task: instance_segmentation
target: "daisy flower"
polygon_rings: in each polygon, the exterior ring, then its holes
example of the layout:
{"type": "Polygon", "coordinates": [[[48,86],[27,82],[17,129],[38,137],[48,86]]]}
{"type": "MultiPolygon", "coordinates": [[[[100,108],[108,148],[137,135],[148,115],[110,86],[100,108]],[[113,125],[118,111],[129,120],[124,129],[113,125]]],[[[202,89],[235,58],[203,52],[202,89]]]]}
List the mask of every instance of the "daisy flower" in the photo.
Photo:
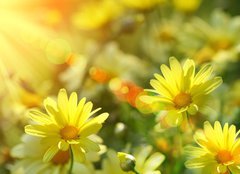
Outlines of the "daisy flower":
{"type": "Polygon", "coordinates": [[[235,174],[240,173],[240,139],[237,138],[240,132],[239,130],[236,134],[236,128],[233,124],[229,127],[228,123],[225,124],[223,129],[218,121],[216,121],[213,128],[207,120],[204,124],[204,130],[196,133],[194,137],[195,140],[200,147],[196,147],[190,146],[186,147],[186,151],[187,155],[191,157],[185,164],[187,168],[203,168],[203,172],[207,173],[216,174],[231,174],[229,173],[235,174]]]}
{"type": "Polygon", "coordinates": [[[208,94],[217,88],[222,82],[222,77],[216,77],[212,78],[211,75],[213,71],[213,67],[209,64],[202,67],[199,72],[195,73],[195,65],[193,60],[187,59],[182,67],[177,59],[172,56],[169,60],[170,64],[170,68],[163,64],[160,68],[162,72],[162,75],[156,73],[154,75],[156,79],[151,79],[150,83],[154,90],[146,90],[158,94],[157,96],[143,96],[141,99],[147,103],[160,102],[163,106],[162,110],[168,111],[166,115],[166,120],[170,125],[175,126],[180,124],[184,117],[188,114],[193,115],[197,113],[201,108],[204,104],[208,94]]]}
{"type": "Polygon", "coordinates": [[[90,102],[84,103],[86,102],[86,98],[81,99],[78,104],[78,98],[76,93],[74,92],[71,94],[69,100],[65,89],[61,89],[58,94],[58,98],[57,102],[50,98],[44,99],[44,106],[46,110],[46,114],[41,112],[37,110],[29,110],[29,116],[36,124],[27,125],[24,130],[27,134],[43,138],[42,143],[50,145],[46,151],[43,157],[43,161],[47,162],[51,160],[59,151],[66,151],[71,149],[76,160],[81,162],[85,160],[85,153],[91,151],[99,151],[100,149],[98,144],[88,138],[90,135],[95,134],[101,129],[103,123],[107,118],[109,114],[107,113],[103,113],[98,116],[94,118],[89,118],[95,113],[101,109],[99,108],[92,111],[93,104],[90,102]]]}

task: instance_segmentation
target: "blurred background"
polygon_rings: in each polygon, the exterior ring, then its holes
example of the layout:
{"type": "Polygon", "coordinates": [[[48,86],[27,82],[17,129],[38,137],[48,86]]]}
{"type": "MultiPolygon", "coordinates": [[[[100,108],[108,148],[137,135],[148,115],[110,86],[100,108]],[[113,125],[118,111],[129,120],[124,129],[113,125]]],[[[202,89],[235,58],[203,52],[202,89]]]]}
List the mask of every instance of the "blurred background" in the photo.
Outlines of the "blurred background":
{"type": "MultiPolygon", "coordinates": [[[[80,97],[85,97],[93,102],[95,108],[100,107],[105,111],[110,113],[110,117],[102,130],[99,134],[107,148],[117,151],[133,152],[136,147],[150,145],[154,152],[160,152],[165,155],[165,160],[159,168],[163,174],[196,173],[200,171],[191,171],[185,168],[184,163],[186,159],[183,152],[183,146],[193,142],[192,131],[202,128],[203,122],[207,120],[234,123],[239,130],[240,83],[240,0],[234,0],[96,0],[0,0],[0,140],[0,174],[17,173],[12,167],[20,160],[11,155],[11,149],[21,142],[21,137],[24,132],[24,125],[28,124],[28,119],[25,115],[28,109],[36,107],[43,108],[43,100],[48,96],[56,97],[59,89],[66,88],[68,92],[76,91],[80,97]],[[193,59],[198,67],[207,62],[211,62],[214,66],[216,74],[222,76],[224,83],[214,94],[210,106],[206,111],[204,115],[200,114],[192,118],[193,128],[191,129],[186,125],[176,128],[170,128],[161,117],[162,113],[156,112],[152,106],[148,106],[139,100],[139,96],[145,94],[144,88],[151,88],[149,82],[155,72],[160,73],[159,67],[163,63],[168,64],[168,59],[172,55],[183,61],[187,58],[193,59]]],[[[95,170],[101,170],[101,161],[107,157],[103,155],[93,163],[95,170]]]]}

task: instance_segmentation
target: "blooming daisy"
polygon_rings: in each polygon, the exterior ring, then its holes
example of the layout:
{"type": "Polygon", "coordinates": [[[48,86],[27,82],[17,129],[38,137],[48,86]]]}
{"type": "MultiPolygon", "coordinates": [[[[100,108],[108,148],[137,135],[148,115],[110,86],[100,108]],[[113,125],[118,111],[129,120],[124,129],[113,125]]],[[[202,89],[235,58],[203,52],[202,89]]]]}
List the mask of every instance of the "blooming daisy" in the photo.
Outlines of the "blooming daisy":
{"type": "Polygon", "coordinates": [[[238,137],[240,130],[236,133],[236,128],[233,124],[229,127],[228,123],[225,124],[223,129],[218,121],[216,121],[213,128],[207,120],[204,124],[204,130],[196,133],[194,137],[195,140],[200,147],[196,147],[190,146],[186,147],[186,152],[191,158],[185,164],[187,168],[203,168],[203,171],[207,171],[204,173],[219,174],[231,174],[229,173],[235,174],[240,173],[240,139],[236,137],[238,137]]]}
{"type": "Polygon", "coordinates": [[[90,135],[95,134],[101,129],[103,123],[107,118],[109,114],[107,113],[103,113],[98,116],[94,118],[88,118],[101,109],[99,108],[92,111],[93,104],[90,102],[84,103],[86,102],[86,98],[81,99],[78,104],[78,98],[75,92],[72,93],[69,100],[65,89],[61,89],[58,94],[58,98],[57,102],[50,98],[44,99],[44,106],[47,112],[46,114],[41,112],[37,110],[29,110],[29,117],[37,124],[27,125],[25,128],[25,132],[31,135],[43,138],[42,143],[45,144],[49,144],[49,147],[45,153],[43,159],[45,162],[49,161],[60,151],[67,151],[71,147],[73,154],[74,158],[78,161],[84,161],[85,157],[85,153],[91,151],[100,151],[99,145],[88,138],[90,135]]]}
{"type": "Polygon", "coordinates": [[[141,99],[147,103],[159,102],[163,104],[162,110],[167,110],[166,121],[171,125],[175,126],[180,124],[184,117],[188,114],[193,115],[197,113],[204,103],[207,95],[218,87],[222,82],[222,77],[216,77],[212,78],[211,75],[213,71],[213,67],[209,64],[202,67],[199,72],[195,74],[195,65],[193,60],[187,59],[182,67],[177,59],[172,56],[169,60],[170,64],[170,68],[163,64],[160,68],[163,75],[158,74],[154,74],[156,79],[151,79],[150,83],[154,90],[147,90],[149,91],[158,94],[157,96],[143,96],[141,99]]]}

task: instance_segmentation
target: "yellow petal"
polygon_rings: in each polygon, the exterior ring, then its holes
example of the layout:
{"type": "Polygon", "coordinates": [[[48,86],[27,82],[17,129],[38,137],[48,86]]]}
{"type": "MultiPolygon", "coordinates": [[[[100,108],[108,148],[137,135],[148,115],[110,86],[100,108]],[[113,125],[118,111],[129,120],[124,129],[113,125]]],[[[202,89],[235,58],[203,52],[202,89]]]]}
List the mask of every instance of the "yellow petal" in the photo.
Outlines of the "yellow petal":
{"type": "Polygon", "coordinates": [[[180,89],[181,84],[182,82],[183,76],[183,72],[182,67],[178,60],[174,57],[170,57],[169,60],[171,71],[173,72],[176,83],[178,89],[180,89]]]}
{"type": "Polygon", "coordinates": [[[37,110],[33,109],[31,109],[27,114],[32,120],[38,123],[43,124],[51,124],[52,122],[51,117],[37,110]]]}
{"type": "Polygon", "coordinates": [[[205,64],[207,65],[204,65],[196,75],[194,79],[194,83],[196,84],[200,84],[203,83],[208,80],[211,75],[213,71],[213,67],[209,64],[205,64]]]}
{"type": "Polygon", "coordinates": [[[198,111],[198,106],[196,104],[192,104],[188,107],[187,112],[191,115],[195,115],[198,111]]]}
{"type": "Polygon", "coordinates": [[[181,113],[179,113],[175,111],[169,111],[165,117],[166,122],[171,126],[176,126],[180,125],[183,119],[183,114],[181,113]]]}
{"type": "Polygon", "coordinates": [[[56,155],[59,150],[57,146],[58,145],[52,145],[45,153],[43,158],[43,162],[48,162],[56,155]]]}
{"type": "Polygon", "coordinates": [[[155,102],[159,102],[173,105],[173,102],[167,98],[162,97],[158,96],[152,96],[142,95],[144,96],[140,96],[140,100],[145,103],[150,104],[154,103],[155,102]]]}
{"type": "Polygon", "coordinates": [[[188,168],[200,168],[216,163],[216,161],[214,157],[209,155],[203,155],[205,156],[201,156],[197,158],[191,159],[185,162],[185,166],[188,168]]]}
{"type": "Polygon", "coordinates": [[[79,145],[71,145],[74,157],[74,159],[78,162],[83,163],[86,159],[84,151],[81,149],[79,145]]]}
{"type": "Polygon", "coordinates": [[[78,98],[76,92],[72,92],[74,93],[71,93],[68,104],[68,110],[69,108],[68,112],[69,110],[68,118],[69,124],[73,125],[75,123],[75,119],[76,115],[75,116],[77,109],[77,102],[78,98]]]}
{"type": "Polygon", "coordinates": [[[145,161],[144,168],[144,169],[147,173],[147,171],[153,171],[157,169],[161,164],[164,160],[165,158],[166,157],[162,154],[158,152],[157,152],[153,154],[145,161]]]}
{"type": "Polygon", "coordinates": [[[25,132],[30,135],[41,137],[56,136],[54,137],[59,136],[58,130],[59,131],[58,127],[55,126],[57,125],[52,125],[54,124],[46,126],[36,125],[29,125],[25,126],[25,132]]]}
{"type": "Polygon", "coordinates": [[[217,166],[217,171],[220,173],[226,173],[227,171],[227,166],[220,164],[217,166]]]}
{"type": "Polygon", "coordinates": [[[49,116],[51,116],[54,121],[55,119],[55,121],[57,124],[62,126],[65,125],[66,121],[61,115],[58,110],[56,102],[50,98],[48,98],[44,100],[44,106],[49,116]]]}
{"type": "Polygon", "coordinates": [[[58,94],[58,108],[60,112],[61,114],[62,112],[62,117],[64,117],[66,121],[68,118],[68,98],[67,93],[65,89],[60,89],[59,93],[58,94]]]}
{"type": "Polygon", "coordinates": [[[81,147],[82,148],[86,151],[84,152],[96,151],[100,151],[100,148],[98,144],[87,138],[80,138],[79,140],[79,144],[81,147]]]}
{"type": "Polygon", "coordinates": [[[164,64],[160,67],[162,73],[164,77],[168,83],[169,84],[171,84],[167,87],[171,89],[171,91],[175,93],[175,94],[178,93],[179,89],[178,90],[176,82],[174,76],[174,75],[170,69],[164,64]]]}
{"type": "Polygon", "coordinates": [[[91,111],[93,106],[92,102],[87,102],[84,106],[82,112],[80,116],[79,121],[78,127],[82,126],[85,122],[90,116],[91,111]]]}
{"type": "Polygon", "coordinates": [[[80,131],[89,126],[95,124],[95,123],[100,124],[104,123],[107,118],[108,118],[109,114],[107,113],[103,113],[87,121],[80,129],[80,131]]]}
{"type": "MultiPolygon", "coordinates": [[[[174,95],[169,89],[166,85],[167,84],[163,83],[160,81],[159,80],[161,76],[156,74],[155,73],[155,78],[156,76],[157,80],[154,79],[150,81],[151,86],[159,93],[157,94],[163,95],[161,96],[165,97],[169,99],[172,99],[174,95]]],[[[162,80],[164,80],[163,78],[162,80]]]]}
{"type": "Polygon", "coordinates": [[[60,142],[59,140],[58,147],[59,149],[63,151],[65,151],[69,149],[69,142],[68,144],[65,140],[61,140],[60,142]]]}

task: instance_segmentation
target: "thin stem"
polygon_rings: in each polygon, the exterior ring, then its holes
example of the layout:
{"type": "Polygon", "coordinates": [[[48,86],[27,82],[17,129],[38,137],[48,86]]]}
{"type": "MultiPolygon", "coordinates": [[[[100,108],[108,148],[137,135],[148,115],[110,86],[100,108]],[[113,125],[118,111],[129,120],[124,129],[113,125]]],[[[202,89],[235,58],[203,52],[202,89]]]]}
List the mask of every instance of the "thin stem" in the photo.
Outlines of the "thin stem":
{"type": "Polygon", "coordinates": [[[133,172],[136,174],[140,174],[139,171],[138,173],[134,167],[133,172]]]}
{"type": "Polygon", "coordinates": [[[74,159],[73,152],[71,146],[70,147],[70,159],[71,157],[70,165],[69,169],[68,174],[72,174],[73,167],[74,159]]]}

